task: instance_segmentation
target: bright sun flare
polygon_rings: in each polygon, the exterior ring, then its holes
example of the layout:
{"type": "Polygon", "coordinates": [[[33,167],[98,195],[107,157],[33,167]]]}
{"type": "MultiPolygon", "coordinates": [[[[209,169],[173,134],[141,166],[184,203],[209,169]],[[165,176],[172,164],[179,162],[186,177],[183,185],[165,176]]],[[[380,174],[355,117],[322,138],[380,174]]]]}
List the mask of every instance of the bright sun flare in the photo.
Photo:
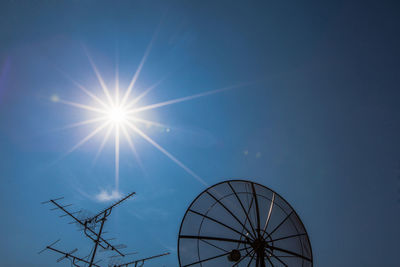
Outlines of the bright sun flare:
{"type": "Polygon", "coordinates": [[[206,185],[202,178],[195,173],[169,152],[150,137],[141,129],[141,125],[160,127],[169,130],[168,126],[161,123],[140,118],[140,113],[146,111],[208,95],[220,92],[244,85],[238,85],[206,92],[190,96],[170,100],[144,106],[139,105],[140,100],[161,83],[159,82],[133,97],[131,95],[132,90],[135,89],[135,85],[147,57],[150,46],[149,46],[126,90],[121,94],[119,86],[118,68],[116,72],[115,86],[113,95],[107,86],[93,61],[89,59],[103,92],[104,97],[97,93],[92,92],[82,85],[72,80],[71,81],[89,97],[96,102],[96,106],[87,105],[62,99],[58,96],[52,97],[52,101],[57,102],[93,112],[94,117],[90,119],[71,124],[66,128],[72,128],[85,125],[96,124],[100,124],[96,128],[81,140],[65,154],[69,154],[81,146],[101,132],[105,133],[102,141],[98,149],[95,159],[96,160],[101,153],[112,132],[114,133],[115,154],[114,158],[115,164],[115,185],[117,192],[119,185],[120,145],[122,135],[132,151],[139,165],[141,165],[141,162],[132,139],[132,134],[136,134],[142,138],[165,155],[176,164],[202,183],[206,185]]]}
{"type": "Polygon", "coordinates": [[[108,110],[107,113],[108,118],[112,124],[113,123],[115,125],[125,124],[127,115],[127,110],[126,110],[122,107],[116,106],[118,107],[113,107],[108,110]]]}

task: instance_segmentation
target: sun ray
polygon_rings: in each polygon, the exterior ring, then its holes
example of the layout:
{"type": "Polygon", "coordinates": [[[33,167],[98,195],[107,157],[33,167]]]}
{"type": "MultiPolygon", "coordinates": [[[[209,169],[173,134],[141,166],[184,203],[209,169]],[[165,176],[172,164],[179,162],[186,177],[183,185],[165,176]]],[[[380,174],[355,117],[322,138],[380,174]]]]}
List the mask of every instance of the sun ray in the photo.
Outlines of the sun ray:
{"type": "Polygon", "coordinates": [[[141,160],[133,143],[130,136],[125,128],[125,127],[122,126],[121,128],[130,147],[130,148],[134,155],[138,163],[142,170],[143,170],[143,165],[141,160]]]}
{"type": "Polygon", "coordinates": [[[62,127],[56,128],[51,130],[51,132],[56,132],[66,130],[73,128],[77,128],[77,127],[91,124],[95,124],[93,123],[104,121],[104,119],[107,117],[98,117],[100,118],[91,119],[67,125],[62,127]]]}
{"type": "Polygon", "coordinates": [[[113,105],[114,103],[109,91],[97,67],[94,62],[91,58],[88,52],[86,51],[88,59],[99,82],[105,94],[108,99],[110,104],[113,105]]]}
{"type": "Polygon", "coordinates": [[[97,161],[97,160],[101,153],[104,148],[105,144],[107,141],[110,135],[113,128],[114,128],[113,125],[110,125],[109,129],[107,130],[106,135],[105,135],[99,148],[93,161],[93,166],[97,161]]]}
{"type": "Polygon", "coordinates": [[[118,51],[116,54],[116,63],[115,80],[115,106],[119,106],[119,75],[118,58],[118,51]]]}
{"type": "Polygon", "coordinates": [[[147,47],[145,52],[137,69],[123,97],[121,103],[123,105],[125,104],[135,84],[146,61],[149,54],[155,38],[155,34],[147,47]]]}
{"type": "Polygon", "coordinates": [[[105,122],[105,123],[98,127],[94,130],[88,135],[79,142],[69,150],[66,154],[67,155],[69,154],[84,144],[94,136],[100,131],[106,127],[109,123],[110,122],[105,122]]]}
{"type": "Polygon", "coordinates": [[[120,153],[119,148],[119,125],[115,125],[116,129],[114,130],[116,131],[115,134],[115,183],[116,191],[119,191],[119,151],[120,153]]]}
{"type": "Polygon", "coordinates": [[[126,139],[127,142],[141,168],[143,169],[142,163],[132,138],[131,134],[136,134],[138,138],[142,138],[190,175],[206,186],[208,185],[203,179],[163,147],[156,142],[137,126],[141,124],[155,126],[165,128],[168,132],[170,127],[164,124],[142,118],[137,113],[162,107],[222,92],[235,88],[242,87],[244,83],[188,96],[148,105],[138,106],[137,104],[155,88],[161,84],[165,79],[165,77],[140,93],[136,96],[132,96],[132,90],[136,89],[135,85],[147,60],[157,32],[156,32],[152,39],[146,48],[145,52],[126,90],[120,90],[118,54],[116,52],[115,79],[114,88],[109,90],[97,67],[87,51],[86,52],[88,59],[96,77],[105,95],[105,99],[98,94],[93,93],[85,87],[68,77],[74,84],[95,102],[96,106],[78,103],[61,99],[56,96],[53,101],[85,110],[97,113],[99,117],[87,119],[67,126],[64,128],[71,128],[98,123],[92,131],[69,150],[66,155],[71,153],[83,145],[108,126],[110,126],[103,137],[93,162],[95,164],[110,137],[111,133],[114,133],[114,153],[115,189],[118,191],[120,184],[120,161],[122,148],[121,143],[122,139],[126,139]]]}
{"type": "Polygon", "coordinates": [[[170,153],[165,149],[148,136],[133,124],[127,121],[127,125],[133,130],[137,133],[143,138],[165,155],[180,167],[195,178],[204,185],[208,185],[207,184],[204,180],[185,165],[170,153]]]}
{"type": "Polygon", "coordinates": [[[170,128],[170,126],[163,124],[162,124],[158,122],[148,120],[135,117],[128,117],[128,121],[129,120],[137,122],[140,122],[147,125],[151,125],[164,128],[170,128]]]}
{"type": "Polygon", "coordinates": [[[90,119],[67,125],[59,129],[61,130],[73,128],[86,125],[91,124],[98,122],[103,121],[107,118],[105,115],[104,117],[100,117],[92,119],[90,119]]]}
{"type": "Polygon", "coordinates": [[[227,87],[215,90],[209,91],[202,93],[189,96],[170,100],[163,102],[158,103],[145,106],[129,110],[128,113],[134,113],[143,111],[157,108],[181,102],[183,102],[197,98],[198,98],[225,91],[226,91],[234,88],[238,86],[229,86],[231,87],[227,87]]]}
{"type": "Polygon", "coordinates": [[[91,106],[85,105],[79,103],[68,101],[61,99],[60,98],[57,102],[68,105],[76,107],[90,111],[94,111],[100,113],[107,114],[107,111],[97,108],[91,106]]]}
{"type": "Polygon", "coordinates": [[[130,103],[126,105],[127,110],[136,104],[145,96],[152,90],[158,86],[164,80],[162,79],[152,86],[143,91],[140,95],[133,99],[130,103]]]}
{"type": "Polygon", "coordinates": [[[78,83],[73,81],[72,81],[75,85],[83,91],[94,100],[96,101],[104,107],[107,107],[106,103],[89,91],[84,87],[78,83]]]}
{"type": "Polygon", "coordinates": [[[65,77],[71,81],[71,82],[85,93],[94,100],[96,101],[104,107],[107,108],[107,104],[99,98],[94,94],[92,93],[86,88],[82,85],[71,78],[68,74],[61,70],[59,70],[65,77]]]}

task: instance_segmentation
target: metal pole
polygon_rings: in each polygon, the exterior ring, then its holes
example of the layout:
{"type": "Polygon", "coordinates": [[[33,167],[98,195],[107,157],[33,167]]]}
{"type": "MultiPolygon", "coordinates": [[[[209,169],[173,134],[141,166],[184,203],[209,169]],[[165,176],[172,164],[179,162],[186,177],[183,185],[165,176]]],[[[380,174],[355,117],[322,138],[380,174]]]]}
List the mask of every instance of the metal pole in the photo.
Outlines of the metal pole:
{"type": "Polygon", "coordinates": [[[96,252],[99,242],[103,227],[104,224],[106,219],[106,213],[104,213],[102,220],[102,221],[99,232],[97,236],[97,240],[95,241],[95,245],[94,249],[89,266],[90,267],[92,266],[94,261],[96,252]]]}

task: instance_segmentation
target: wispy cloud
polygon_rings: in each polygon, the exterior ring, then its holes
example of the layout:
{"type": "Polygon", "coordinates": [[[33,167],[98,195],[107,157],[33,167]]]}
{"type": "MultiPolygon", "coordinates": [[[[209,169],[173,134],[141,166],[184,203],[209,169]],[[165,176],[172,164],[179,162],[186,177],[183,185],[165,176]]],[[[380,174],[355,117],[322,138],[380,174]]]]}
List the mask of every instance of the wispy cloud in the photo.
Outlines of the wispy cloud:
{"type": "Polygon", "coordinates": [[[101,190],[101,192],[100,193],[96,195],[96,200],[100,202],[105,202],[115,200],[122,198],[122,194],[119,192],[115,190],[114,190],[110,193],[105,190],[101,190]]]}

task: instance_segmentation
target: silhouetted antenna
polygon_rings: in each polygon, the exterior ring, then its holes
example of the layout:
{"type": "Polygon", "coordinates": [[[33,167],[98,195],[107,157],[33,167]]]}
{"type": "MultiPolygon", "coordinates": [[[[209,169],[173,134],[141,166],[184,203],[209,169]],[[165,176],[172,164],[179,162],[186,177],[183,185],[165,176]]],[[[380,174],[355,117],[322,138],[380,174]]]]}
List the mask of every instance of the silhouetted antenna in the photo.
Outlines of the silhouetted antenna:
{"type": "MultiPolygon", "coordinates": [[[[72,212],[70,213],[74,215],[75,214],[80,214],[78,213],[82,212],[82,210],[78,210],[80,211],[72,212]]],[[[60,218],[68,216],[68,214],[62,214],[64,215],[59,216],[60,218]]]]}
{"type": "MultiPolygon", "coordinates": [[[[60,254],[63,255],[63,256],[55,261],[59,262],[65,259],[71,259],[73,265],[76,266],[80,267],[80,265],[78,265],[79,262],[82,263],[90,264],[90,262],[89,262],[83,258],[78,257],[73,255],[72,254],[76,252],[79,249],[75,249],[69,252],[65,252],[60,250],[53,247],[56,243],[60,241],[60,239],[58,239],[58,240],[49,245],[38,253],[39,254],[40,254],[46,250],[50,250],[60,254]]],[[[100,266],[96,264],[92,264],[91,266],[93,266],[100,267],[100,266]]]]}
{"type": "MultiPolygon", "coordinates": [[[[138,254],[138,252],[129,252],[131,253],[126,253],[125,256],[131,255],[138,254]]],[[[109,256],[109,258],[117,258],[118,256],[118,258],[122,256],[119,255],[111,255],[113,256],[109,256]]]]}
{"type": "Polygon", "coordinates": [[[250,181],[240,180],[232,180],[219,183],[203,191],[191,204],[184,215],[179,232],[178,243],[178,258],[180,267],[193,266],[253,266],[257,267],[276,266],[294,266],[313,267],[313,260],[311,246],[306,229],[294,209],[279,194],[264,186],[250,181]]]}
{"type": "Polygon", "coordinates": [[[59,262],[66,258],[70,256],[78,250],[76,247],[75,249],[74,249],[71,251],[67,253],[65,253],[65,255],[55,261],[58,262],[59,262]]]}
{"type": "MultiPolygon", "coordinates": [[[[68,204],[63,206],[62,207],[62,208],[66,208],[67,207],[72,206],[72,204],[68,204]]],[[[49,210],[51,210],[51,211],[59,209],[60,208],[56,207],[49,210]]]]}
{"type": "Polygon", "coordinates": [[[113,265],[113,267],[127,267],[131,265],[135,267],[140,267],[144,265],[145,261],[147,261],[156,258],[168,255],[170,254],[169,252],[161,254],[157,255],[156,255],[141,259],[117,265],[113,265]],[[142,265],[137,265],[140,264],[142,265]]]}
{"type": "Polygon", "coordinates": [[[113,208],[115,207],[124,201],[131,197],[135,194],[137,193],[133,192],[129,194],[111,205],[108,208],[104,209],[100,212],[90,218],[88,218],[88,220],[93,221],[97,221],[104,215],[109,216],[113,208]]]}
{"type": "MultiPolygon", "coordinates": [[[[53,200],[53,199],[43,203],[49,203],[49,202],[56,206],[56,208],[60,210],[66,214],[63,214],[70,217],[75,220],[71,222],[68,224],[77,223],[82,226],[83,226],[84,230],[84,234],[94,242],[96,243],[96,249],[99,244],[103,249],[110,249],[116,252],[122,256],[124,256],[124,254],[112,245],[107,241],[105,239],[101,238],[101,231],[100,233],[96,233],[89,225],[91,221],[90,219],[84,220],[84,221],[79,219],[71,212],[65,209],[64,206],[60,205],[57,201],[57,200],[53,200]]],[[[104,225],[105,220],[102,220],[104,225]]],[[[61,199],[63,198],[58,198],[61,199]]],[[[104,219],[106,218],[105,216],[104,219]]]]}
{"type": "Polygon", "coordinates": [[[51,244],[47,246],[42,250],[37,253],[40,254],[46,250],[50,247],[51,247],[60,241],[60,239],[57,240],[51,244]]]}
{"type": "MultiPolygon", "coordinates": [[[[50,250],[62,255],[62,257],[58,258],[57,263],[65,259],[70,259],[72,264],[78,267],[83,267],[78,264],[87,264],[90,266],[88,267],[95,266],[101,267],[97,264],[101,261],[101,259],[95,262],[97,252],[106,251],[112,251],[117,253],[116,257],[122,257],[133,253],[124,253],[120,250],[128,247],[123,244],[112,245],[109,241],[115,240],[117,238],[103,238],[102,235],[106,233],[103,229],[108,217],[116,206],[133,196],[136,192],[132,192],[98,213],[96,215],[79,218],[78,215],[82,215],[82,210],[74,211],[69,211],[67,208],[73,205],[71,204],[67,204],[65,205],[58,202],[65,197],[62,197],[43,202],[42,204],[50,203],[55,206],[55,207],[50,210],[61,210],[64,214],[58,217],[69,217],[73,219],[69,224],[76,224],[82,227],[83,232],[94,244],[92,251],[86,257],[80,257],[73,255],[79,249],[74,249],[68,252],[67,252],[54,248],[54,246],[59,240],[56,241],[46,247],[46,248],[39,252],[39,254],[46,250],[50,250]],[[99,231],[95,231],[97,227],[99,231]],[[97,250],[100,246],[101,250],[97,250]]],[[[112,265],[115,266],[126,266],[135,264],[134,267],[141,263],[140,267],[143,266],[145,261],[167,255],[170,253],[165,253],[163,254],[157,255],[142,259],[126,263],[122,265],[112,265]]]]}
{"type": "MultiPolygon", "coordinates": [[[[52,199],[53,201],[57,201],[65,198],[63,197],[58,197],[60,198],[52,199]]],[[[41,202],[41,204],[45,204],[50,202],[52,200],[48,200],[48,201],[41,202]]]]}

